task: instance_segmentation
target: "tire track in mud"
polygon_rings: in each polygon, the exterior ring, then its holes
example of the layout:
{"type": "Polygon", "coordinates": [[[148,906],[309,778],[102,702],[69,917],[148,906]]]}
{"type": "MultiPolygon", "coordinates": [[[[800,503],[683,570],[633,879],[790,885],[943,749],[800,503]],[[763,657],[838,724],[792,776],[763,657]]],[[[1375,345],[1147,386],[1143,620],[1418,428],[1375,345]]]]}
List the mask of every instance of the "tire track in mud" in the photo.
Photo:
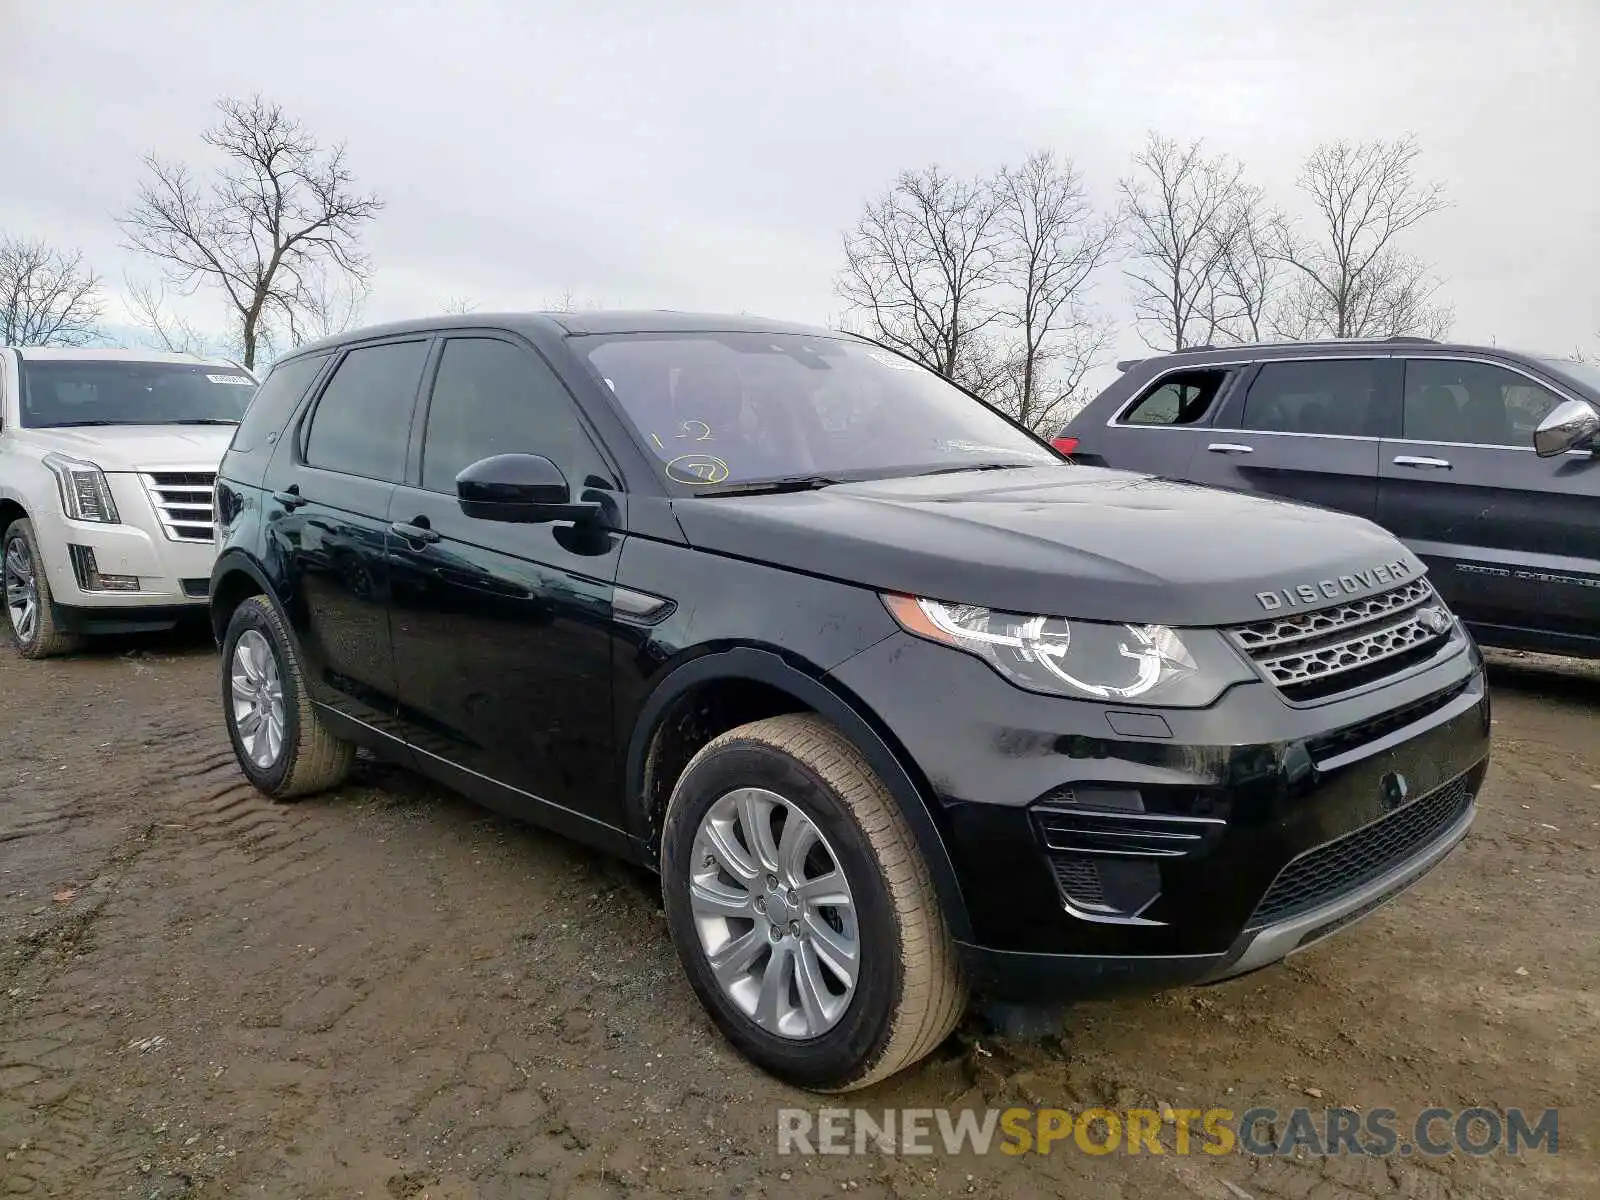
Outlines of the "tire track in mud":
{"type": "MultiPolygon", "coordinates": [[[[69,822],[90,820],[119,797],[133,797],[145,823],[132,842],[114,846],[85,903],[71,905],[20,948],[25,960],[0,1012],[0,1123],[8,1141],[0,1168],[0,1193],[81,1195],[120,1190],[135,1178],[162,1192],[162,1140],[148,1131],[173,1124],[143,1120],[138,1100],[109,1105],[97,1078],[110,1062],[158,1094],[164,1084],[203,1076],[205,1064],[186,1060],[179,1034],[136,1029],[123,998],[129,990],[147,998],[166,992],[193,996],[206,981],[171,977],[162,966],[194,917],[213,917],[223,905],[267,906],[259,917],[271,924],[273,896],[292,896],[328,863],[327,811],[275,803],[248,785],[220,724],[195,721],[182,711],[159,715],[121,745],[104,767],[76,780],[46,779],[53,787],[45,802],[23,809],[7,804],[0,840],[56,835],[69,822]],[[158,930],[150,929],[150,912],[163,913],[158,930]]],[[[164,1178],[179,1191],[208,1172],[180,1170],[164,1178]]],[[[178,1123],[184,1130],[207,1124],[202,1113],[178,1123]]],[[[200,1151],[211,1147],[209,1133],[198,1141],[200,1151]]],[[[144,1088],[118,1088],[137,1097],[144,1088]]]]}

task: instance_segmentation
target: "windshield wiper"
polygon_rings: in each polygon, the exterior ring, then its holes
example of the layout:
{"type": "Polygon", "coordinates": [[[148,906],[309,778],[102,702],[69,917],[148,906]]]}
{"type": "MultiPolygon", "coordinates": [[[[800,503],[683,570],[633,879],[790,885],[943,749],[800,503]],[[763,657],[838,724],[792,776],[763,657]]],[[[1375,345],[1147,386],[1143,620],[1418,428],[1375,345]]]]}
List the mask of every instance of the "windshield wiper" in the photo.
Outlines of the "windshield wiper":
{"type": "Polygon", "coordinates": [[[986,471],[1023,468],[1046,465],[1042,462],[988,462],[947,466],[921,472],[917,475],[937,475],[973,471],[986,471]]]}
{"type": "Polygon", "coordinates": [[[54,422],[38,428],[67,428],[112,426],[122,424],[122,422],[100,419],[82,419],[76,420],[54,422]]]}
{"type": "Polygon", "coordinates": [[[771,479],[743,481],[711,486],[698,491],[696,495],[709,496],[768,494],[814,490],[844,482],[837,478],[819,475],[797,475],[771,479]]]}
{"type": "Polygon", "coordinates": [[[234,426],[239,424],[239,420],[231,419],[209,418],[190,418],[186,419],[179,419],[160,423],[164,424],[185,425],[234,426]]]}

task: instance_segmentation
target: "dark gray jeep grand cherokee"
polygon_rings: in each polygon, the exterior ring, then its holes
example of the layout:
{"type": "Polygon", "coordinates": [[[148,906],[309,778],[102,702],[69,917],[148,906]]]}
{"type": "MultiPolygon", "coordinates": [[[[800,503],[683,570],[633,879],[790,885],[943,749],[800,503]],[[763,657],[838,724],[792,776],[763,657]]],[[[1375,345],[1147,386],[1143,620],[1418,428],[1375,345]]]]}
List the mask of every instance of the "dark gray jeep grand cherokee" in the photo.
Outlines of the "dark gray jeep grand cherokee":
{"type": "Polygon", "coordinates": [[[1069,423],[1057,441],[1075,460],[1322,505],[1375,521],[1396,535],[1427,564],[1435,586],[1481,644],[1600,658],[1600,366],[1568,358],[1410,338],[1197,348],[1122,364],[1123,374],[1069,423]]]}
{"type": "Polygon", "coordinates": [[[934,1049],[962,1015],[969,994],[1028,999],[1219,979],[1264,966],[1369,912],[1437,864],[1466,833],[1488,759],[1489,703],[1478,653],[1409,551],[1373,524],[1337,514],[1069,463],[990,408],[896,354],[844,334],[740,317],[591,313],[448,317],[370,329],[291,352],[266,378],[220,469],[212,618],[222,650],[221,708],[243,771],[263,791],[286,798],[339,783],[361,744],[472,796],[659,870],[670,929],[692,987],[729,1039],[760,1065],[800,1085],[842,1090],[878,1080],[934,1049]]]}

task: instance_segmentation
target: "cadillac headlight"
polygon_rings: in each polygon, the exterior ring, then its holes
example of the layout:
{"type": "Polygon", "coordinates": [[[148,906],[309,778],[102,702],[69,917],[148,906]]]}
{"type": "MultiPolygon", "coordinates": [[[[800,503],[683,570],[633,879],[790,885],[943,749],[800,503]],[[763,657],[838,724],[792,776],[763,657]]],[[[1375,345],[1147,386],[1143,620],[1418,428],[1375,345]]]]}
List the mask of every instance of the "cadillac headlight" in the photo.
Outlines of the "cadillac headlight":
{"type": "Polygon", "coordinates": [[[120,520],[109,484],[102,470],[94,463],[75,459],[55,453],[45,455],[42,462],[56,477],[65,515],[72,520],[117,524],[120,520]]]}
{"type": "Polygon", "coordinates": [[[1230,686],[1256,677],[1214,630],[1177,630],[1161,625],[1116,624],[1002,612],[982,607],[890,594],[883,601],[898,623],[912,634],[975,654],[1016,685],[1035,691],[1110,702],[1127,701],[1150,706],[1201,707],[1212,703],[1230,686]]]}

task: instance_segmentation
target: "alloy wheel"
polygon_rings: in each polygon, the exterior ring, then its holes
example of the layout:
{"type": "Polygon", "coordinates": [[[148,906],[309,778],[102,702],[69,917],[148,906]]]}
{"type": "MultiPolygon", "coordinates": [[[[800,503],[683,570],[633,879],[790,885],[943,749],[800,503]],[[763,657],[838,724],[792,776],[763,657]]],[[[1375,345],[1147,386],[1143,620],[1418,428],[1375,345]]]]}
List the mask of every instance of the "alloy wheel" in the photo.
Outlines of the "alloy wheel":
{"type": "Polygon", "coordinates": [[[257,768],[268,769],[275,764],[283,749],[285,721],[284,695],[277,657],[266,637],[256,629],[246,629],[235,643],[230,670],[230,690],[233,721],[246,754],[257,768]]]}
{"type": "Polygon", "coordinates": [[[862,947],[851,888],[840,862],[817,825],[796,805],[769,789],[747,788],[727,792],[710,806],[696,830],[690,881],[690,905],[699,939],[714,977],[732,1003],[766,1032],[789,1039],[815,1038],[835,1026],[847,1010],[860,974],[862,947]]]}
{"type": "Polygon", "coordinates": [[[24,643],[31,643],[37,635],[39,619],[39,600],[35,568],[27,542],[23,537],[19,536],[12,539],[6,547],[4,557],[3,580],[5,601],[11,624],[19,640],[24,643]]]}

